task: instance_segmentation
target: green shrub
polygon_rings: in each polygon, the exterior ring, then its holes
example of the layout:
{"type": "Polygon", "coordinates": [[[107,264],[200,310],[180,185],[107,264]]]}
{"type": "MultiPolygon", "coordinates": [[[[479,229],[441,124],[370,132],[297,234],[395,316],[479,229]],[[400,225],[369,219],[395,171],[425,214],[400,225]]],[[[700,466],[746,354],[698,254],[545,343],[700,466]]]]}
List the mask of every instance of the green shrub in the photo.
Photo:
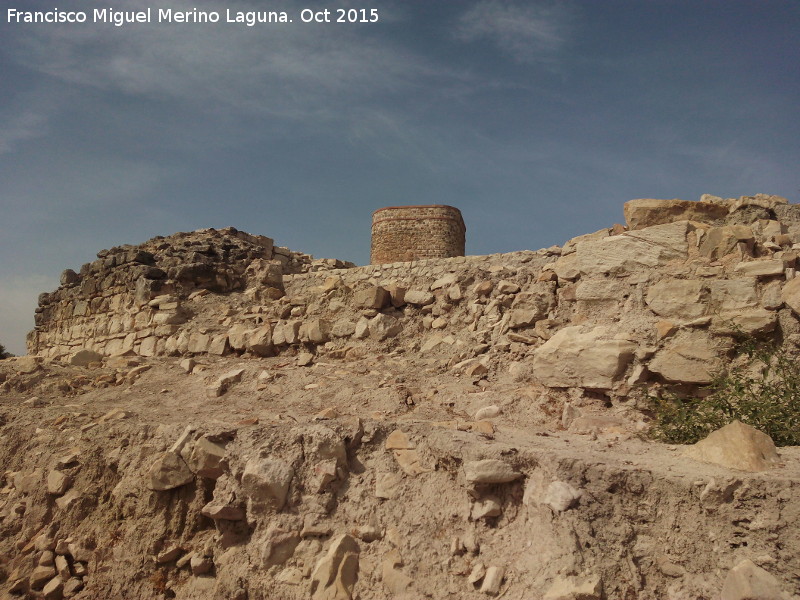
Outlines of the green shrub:
{"type": "Polygon", "coordinates": [[[658,396],[648,395],[655,421],[650,433],[652,437],[670,443],[689,444],[697,442],[713,431],[737,419],[769,435],[777,446],[800,445],[800,362],[784,348],[760,344],[752,338],[746,337],[737,347],[737,352],[748,357],[747,365],[733,367],[715,377],[710,385],[711,393],[703,398],[682,398],[672,392],[658,396]]]}

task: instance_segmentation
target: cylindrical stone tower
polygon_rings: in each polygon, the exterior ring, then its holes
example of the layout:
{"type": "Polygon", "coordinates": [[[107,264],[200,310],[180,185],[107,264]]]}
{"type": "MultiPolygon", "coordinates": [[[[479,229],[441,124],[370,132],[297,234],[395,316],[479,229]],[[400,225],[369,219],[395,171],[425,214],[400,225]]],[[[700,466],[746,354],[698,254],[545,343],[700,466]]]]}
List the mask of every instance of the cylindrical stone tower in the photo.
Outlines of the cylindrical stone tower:
{"type": "Polygon", "coordinates": [[[465,256],[465,227],[461,213],[457,208],[445,205],[420,205],[387,207],[376,210],[372,216],[371,264],[380,264],[434,258],[465,256]]]}

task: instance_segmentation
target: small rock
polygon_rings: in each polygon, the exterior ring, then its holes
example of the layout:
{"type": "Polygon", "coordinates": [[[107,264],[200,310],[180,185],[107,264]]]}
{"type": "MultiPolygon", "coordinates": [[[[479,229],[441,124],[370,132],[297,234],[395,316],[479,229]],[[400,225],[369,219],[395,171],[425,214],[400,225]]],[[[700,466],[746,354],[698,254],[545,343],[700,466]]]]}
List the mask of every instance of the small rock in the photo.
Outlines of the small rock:
{"type": "Polygon", "coordinates": [[[433,294],[429,292],[420,290],[409,290],[405,292],[404,300],[408,304],[419,306],[425,306],[433,303],[435,299],[433,294]]]}
{"type": "Polygon", "coordinates": [[[312,574],[311,594],[313,600],[351,600],[354,586],[358,579],[360,549],[354,538],[345,534],[333,539],[327,553],[317,563],[312,574]]]}
{"type": "Polygon", "coordinates": [[[177,546],[172,546],[158,554],[155,561],[159,564],[163,564],[171,562],[175,560],[181,556],[185,551],[182,547],[175,545],[177,546]]]}
{"type": "Polygon", "coordinates": [[[243,507],[215,500],[212,500],[201,509],[201,514],[215,520],[219,520],[240,521],[246,519],[246,513],[243,507]]]}
{"type": "Polygon", "coordinates": [[[505,574],[505,570],[503,567],[491,566],[487,568],[480,591],[488,595],[494,596],[498,595],[501,587],[503,578],[505,574]]]}
{"type": "Polygon", "coordinates": [[[41,565],[34,568],[29,577],[29,584],[32,589],[40,589],[49,581],[56,576],[56,569],[52,566],[41,566],[41,565]]]}
{"type": "Polygon", "coordinates": [[[171,452],[165,452],[156,461],[150,469],[148,473],[148,488],[155,491],[164,491],[176,488],[189,483],[194,480],[194,475],[184,460],[179,456],[171,452]]]}
{"type": "Polygon", "coordinates": [[[77,577],[73,577],[68,580],[64,585],[63,594],[64,598],[70,598],[74,596],[83,589],[84,585],[83,581],[77,577]]]}
{"type": "Polygon", "coordinates": [[[207,395],[212,398],[218,397],[224,395],[230,387],[236,383],[240,382],[245,371],[245,369],[236,369],[225,374],[220,377],[213,383],[206,388],[207,395]]]}
{"type": "Polygon", "coordinates": [[[541,501],[542,504],[548,505],[556,512],[563,512],[574,506],[578,501],[582,495],[582,493],[566,482],[558,481],[554,481],[548,487],[541,501]]]}
{"type": "Polygon", "coordinates": [[[223,460],[226,452],[225,447],[219,444],[212,442],[207,437],[202,437],[194,443],[188,462],[189,467],[197,476],[213,479],[218,479],[225,471],[223,460]]]}
{"type": "Polygon", "coordinates": [[[484,577],[486,573],[485,565],[481,562],[474,563],[474,565],[468,577],[468,582],[473,585],[479,583],[484,577]]]}
{"type": "Polygon", "coordinates": [[[474,419],[477,421],[494,418],[502,414],[502,410],[499,406],[495,405],[490,405],[492,406],[487,406],[480,409],[475,413],[474,419]]]}
{"type": "Polygon", "coordinates": [[[193,575],[198,576],[209,573],[213,567],[213,561],[209,557],[201,556],[193,556],[190,560],[190,567],[193,575]]]}
{"type": "Polygon", "coordinates": [[[484,518],[499,517],[502,513],[502,507],[499,499],[495,496],[488,496],[474,503],[471,512],[471,516],[473,520],[478,520],[484,518]]]}
{"type": "Polygon", "coordinates": [[[310,353],[305,352],[297,355],[296,360],[297,366],[308,366],[313,363],[314,355],[310,353]]]}
{"type": "Polygon", "coordinates": [[[557,577],[544,596],[544,600],[600,600],[603,598],[602,587],[602,582],[598,574],[586,577],[557,577]]]}
{"type": "Polygon", "coordinates": [[[92,363],[102,362],[104,356],[92,350],[82,349],[70,356],[69,365],[85,367],[92,363]]]}
{"type": "Polygon", "coordinates": [[[44,600],[61,600],[63,597],[64,585],[62,579],[59,577],[55,577],[46,584],[42,590],[42,596],[44,600]]]}
{"type": "Polygon", "coordinates": [[[55,561],[54,562],[57,573],[61,577],[63,581],[67,581],[71,576],[69,565],[66,557],[60,555],[55,557],[55,561]]]}
{"type": "Polygon", "coordinates": [[[497,459],[486,459],[478,461],[470,461],[465,463],[465,475],[468,482],[475,483],[485,483],[490,484],[511,482],[523,476],[518,472],[509,464],[497,459]]]}

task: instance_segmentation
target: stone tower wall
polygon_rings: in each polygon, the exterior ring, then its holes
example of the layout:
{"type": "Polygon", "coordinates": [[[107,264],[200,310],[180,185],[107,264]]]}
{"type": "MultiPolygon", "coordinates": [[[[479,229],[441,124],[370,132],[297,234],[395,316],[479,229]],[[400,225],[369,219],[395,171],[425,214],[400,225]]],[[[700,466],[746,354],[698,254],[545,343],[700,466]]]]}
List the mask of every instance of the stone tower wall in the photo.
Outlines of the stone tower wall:
{"type": "Polygon", "coordinates": [[[423,205],[381,208],[373,213],[372,224],[371,264],[381,264],[435,258],[444,258],[464,256],[465,250],[465,227],[460,211],[455,207],[444,205],[423,205]]]}

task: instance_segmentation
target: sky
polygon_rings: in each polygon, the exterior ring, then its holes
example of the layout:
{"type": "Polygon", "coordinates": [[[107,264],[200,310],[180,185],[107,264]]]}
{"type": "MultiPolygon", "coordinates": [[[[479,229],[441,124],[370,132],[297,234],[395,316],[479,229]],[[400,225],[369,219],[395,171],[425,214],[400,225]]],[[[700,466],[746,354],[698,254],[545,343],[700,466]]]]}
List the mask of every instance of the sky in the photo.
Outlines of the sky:
{"type": "Polygon", "coordinates": [[[800,3],[795,0],[560,0],[382,0],[321,3],[272,0],[123,0],[112,3],[1,0],[0,35],[0,345],[22,355],[39,293],[56,289],[62,269],[78,269],[101,249],[192,229],[232,227],[274,238],[277,244],[322,257],[369,263],[371,212],[388,205],[449,204],[461,209],[467,228],[467,255],[544,248],[622,221],[622,203],[633,198],[699,198],[704,192],[729,198],[770,192],[800,203],[800,3]],[[9,10],[51,12],[86,11],[86,23],[9,23],[9,10]],[[226,11],[285,11],[292,23],[228,24],[226,11]],[[93,8],[152,12],[151,23],[93,23],[93,8]],[[195,10],[220,13],[219,23],[158,22],[158,9],[195,10]],[[363,9],[378,22],[336,23],[337,9],[363,9]],[[303,17],[328,8],[331,22],[303,22],[303,17]]]}

